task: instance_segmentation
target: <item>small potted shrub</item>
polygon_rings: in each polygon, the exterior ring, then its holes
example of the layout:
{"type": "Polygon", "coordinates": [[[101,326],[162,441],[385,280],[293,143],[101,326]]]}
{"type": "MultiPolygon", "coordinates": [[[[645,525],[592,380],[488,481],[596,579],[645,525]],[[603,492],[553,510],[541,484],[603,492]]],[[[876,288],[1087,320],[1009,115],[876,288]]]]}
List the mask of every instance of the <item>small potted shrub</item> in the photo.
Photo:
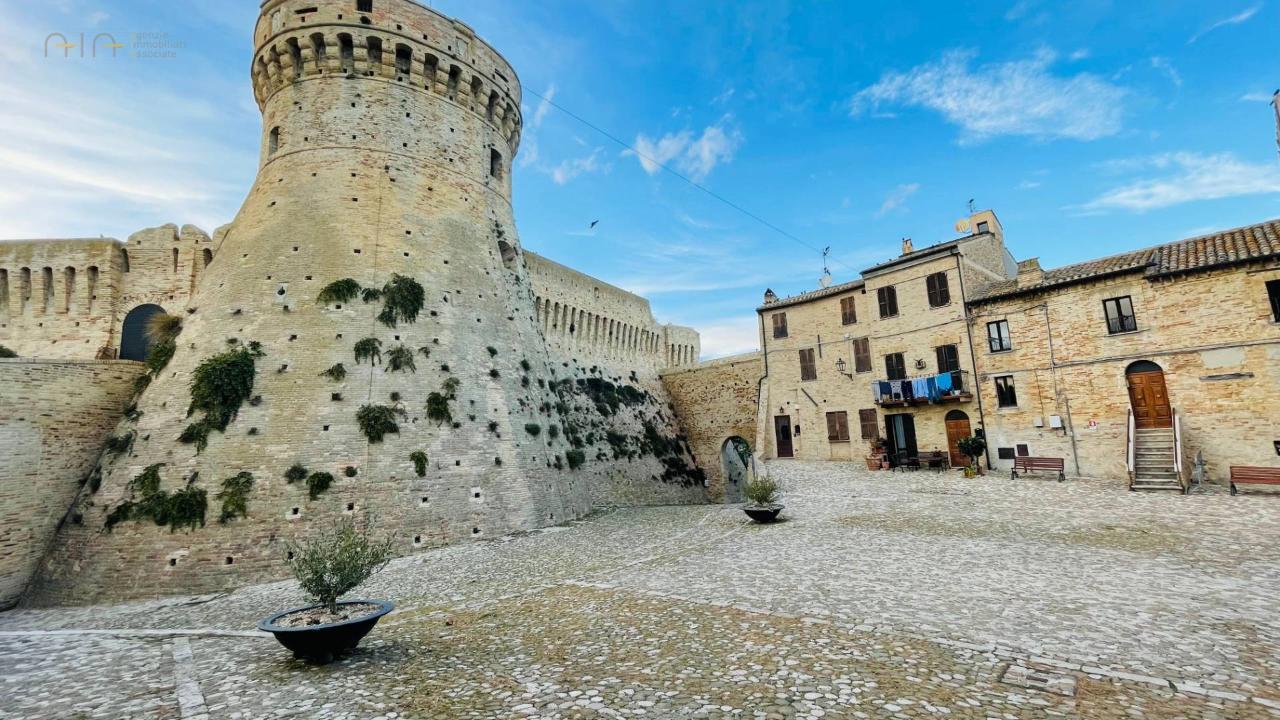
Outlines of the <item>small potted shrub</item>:
{"type": "Polygon", "coordinates": [[[779,490],[777,484],[771,479],[767,477],[756,477],[747,484],[744,492],[748,502],[744,506],[744,512],[753,520],[760,523],[773,523],[784,507],[779,501],[779,490]]]}
{"type": "Polygon", "coordinates": [[[358,530],[352,518],[345,518],[318,536],[302,544],[289,543],[291,554],[289,563],[303,590],[316,604],[284,611],[261,621],[258,629],[271,633],[298,658],[322,664],[330,662],[344,651],[353,649],[381,618],[395,607],[391,602],[380,600],[339,600],[342,596],[354,589],[387,564],[391,556],[391,538],[374,539],[365,531],[358,530]]]}
{"type": "Polygon", "coordinates": [[[986,451],[986,444],[983,438],[976,436],[971,436],[958,440],[957,447],[961,453],[970,458],[970,464],[964,468],[965,477],[973,477],[980,473],[980,467],[978,463],[978,458],[986,451]]]}
{"type": "Polygon", "coordinates": [[[869,470],[877,470],[882,469],[886,459],[886,453],[885,449],[886,443],[885,439],[881,437],[877,437],[870,441],[870,453],[866,458],[867,466],[869,470]]]}

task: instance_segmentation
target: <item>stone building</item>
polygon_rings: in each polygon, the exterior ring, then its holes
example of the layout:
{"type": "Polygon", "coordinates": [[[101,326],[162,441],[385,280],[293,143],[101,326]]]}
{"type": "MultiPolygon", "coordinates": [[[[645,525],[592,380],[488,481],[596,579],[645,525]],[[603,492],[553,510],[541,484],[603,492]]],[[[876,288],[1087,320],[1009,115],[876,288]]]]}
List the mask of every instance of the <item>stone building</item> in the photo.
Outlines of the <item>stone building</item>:
{"type": "Polygon", "coordinates": [[[601,504],[704,503],[707,491],[658,372],[695,363],[700,350],[696,331],[655,322],[646,300],[522,250],[511,209],[511,167],[521,139],[520,87],[514,68],[464,24],[409,0],[265,0],[254,32],[253,91],[263,116],[259,173],[236,217],[210,238],[195,228],[167,226],[136,233],[124,245],[108,239],[0,243],[0,343],[18,354],[0,367],[0,604],[77,602],[224,589],[286,574],[287,546],[346,516],[393,535],[396,553],[567,522],[601,504]],[[161,312],[182,321],[168,357],[141,329],[161,312]]]}
{"type": "Polygon", "coordinates": [[[1016,268],[1003,243],[1003,231],[993,212],[975,213],[967,224],[971,234],[918,250],[906,239],[901,256],[862,271],[861,279],[786,298],[767,297],[758,310],[766,375],[758,408],[765,428],[759,445],[768,457],[826,460],[860,460],[869,452],[869,441],[884,438],[893,464],[905,463],[927,452],[948,453],[955,464],[964,462],[955,443],[980,425],[982,396],[975,392],[975,343],[966,319],[965,299],[974,288],[1012,277],[1016,268]]]}
{"type": "Polygon", "coordinates": [[[893,463],[938,449],[949,453],[952,465],[966,462],[955,446],[962,436],[984,434],[988,442],[986,466],[1008,471],[1017,455],[1061,457],[1069,473],[1131,481],[1134,488],[1181,489],[1189,480],[1194,459],[1201,456],[1209,480],[1225,481],[1231,464],[1274,465],[1280,452],[1280,414],[1266,410],[1280,405],[1280,223],[1271,221],[1045,271],[1036,259],[1014,262],[994,214],[984,211],[961,223],[971,234],[918,251],[905,242],[903,256],[863,271],[861,279],[779,300],[769,292],[759,309],[764,371],[757,417],[757,443],[766,457],[856,460],[876,437],[885,437],[893,463]],[[927,381],[946,374],[951,393],[930,391],[927,381]]]}

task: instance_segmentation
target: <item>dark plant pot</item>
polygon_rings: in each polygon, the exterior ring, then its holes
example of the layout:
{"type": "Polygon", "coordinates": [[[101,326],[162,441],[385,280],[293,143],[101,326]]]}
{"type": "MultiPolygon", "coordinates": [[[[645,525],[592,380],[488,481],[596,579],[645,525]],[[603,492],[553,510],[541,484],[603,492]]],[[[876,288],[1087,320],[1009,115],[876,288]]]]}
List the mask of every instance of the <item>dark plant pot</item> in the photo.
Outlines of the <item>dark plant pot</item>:
{"type": "Polygon", "coordinates": [[[272,633],[281,644],[293,652],[295,657],[323,664],[330,662],[344,651],[355,648],[363,637],[376,625],[380,618],[394,609],[394,604],[388,601],[374,600],[354,600],[337,603],[341,606],[359,604],[379,605],[380,609],[372,614],[355,619],[334,623],[294,627],[276,626],[274,622],[285,616],[319,607],[315,605],[286,610],[259,622],[258,629],[272,633]]]}
{"type": "Polygon", "coordinates": [[[773,523],[784,508],[782,505],[766,506],[752,506],[748,505],[743,508],[744,512],[753,520],[759,523],[773,523]]]}

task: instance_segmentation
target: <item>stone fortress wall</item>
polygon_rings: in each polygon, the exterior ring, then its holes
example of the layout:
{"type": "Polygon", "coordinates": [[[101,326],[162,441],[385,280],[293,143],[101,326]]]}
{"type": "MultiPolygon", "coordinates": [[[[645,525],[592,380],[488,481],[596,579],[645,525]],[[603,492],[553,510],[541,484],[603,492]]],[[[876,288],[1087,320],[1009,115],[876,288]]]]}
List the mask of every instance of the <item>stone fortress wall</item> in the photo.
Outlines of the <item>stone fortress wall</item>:
{"type": "MultiPolygon", "coordinates": [[[[132,443],[100,455],[92,487],[77,491],[80,468],[60,480],[77,498],[46,555],[26,598],[37,605],[219,590],[286,574],[287,546],[348,515],[393,534],[396,553],[567,522],[599,504],[704,502],[707,492],[656,371],[697,358],[699,338],[691,329],[656,325],[644,300],[522,251],[511,213],[510,167],[519,141],[519,84],[510,66],[463,25],[407,0],[374,0],[368,13],[357,0],[267,1],[255,32],[254,90],[264,115],[259,175],[236,217],[210,240],[193,228],[166,227],[135,234],[126,247],[90,240],[97,277],[102,317],[92,321],[59,318],[66,340],[27,340],[45,317],[26,305],[1,341],[25,357],[40,357],[60,345],[93,348],[63,356],[81,360],[118,354],[123,318],[136,302],[155,303],[184,322],[173,355],[132,402],[112,433],[132,443]],[[207,416],[190,405],[196,369],[248,347],[254,348],[251,394],[202,445],[187,433],[207,416]],[[399,275],[419,283],[425,296],[417,317],[387,324],[378,320],[385,298],[318,301],[322,289],[343,278],[379,290],[399,275]],[[600,312],[598,344],[558,342],[537,309],[536,278],[558,283],[541,294],[545,302],[600,312]],[[149,498],[203,497],[204,525],[172,531],[131,510],[149,498]],[[220,516],[229,483],[243,472],[252,476],[245,515],[220,516]],[[397,429],[374,441],[357,417],[368,406],[393,412],[397,429]],[[329,489],[313,494],[285,474],[295,464],[332,478],[329,489]],[[448,420],[428,416],[431,395],[447,396],[448,420]],[[358,359],[355,343],[380,342],[382,357],[358,359]],[[390,367],[389,354],[406,350],[413,366],[390,367]],[[594,305],[580,296],[590,286],[612,300],[594,305]]],[[[5,248],[1,267],[11,271],[73,264],[54,257],[26,257],[39,242],[5,248]]]]}

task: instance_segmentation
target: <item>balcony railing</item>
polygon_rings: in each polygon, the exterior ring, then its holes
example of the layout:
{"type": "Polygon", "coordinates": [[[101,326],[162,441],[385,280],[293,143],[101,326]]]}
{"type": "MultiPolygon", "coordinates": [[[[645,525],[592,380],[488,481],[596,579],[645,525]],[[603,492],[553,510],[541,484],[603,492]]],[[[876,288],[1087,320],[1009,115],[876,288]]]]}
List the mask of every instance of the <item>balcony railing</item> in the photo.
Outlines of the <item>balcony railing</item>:
{"type": "Polygon", "coordinates": [[[972,400],[972,388],[968,371],[957,370],[949,372],[914,376],[897,380],[878,380],[870,383],[875,403],[881,406],[904,406],[951,402],[962,402],[972,400]]]}

